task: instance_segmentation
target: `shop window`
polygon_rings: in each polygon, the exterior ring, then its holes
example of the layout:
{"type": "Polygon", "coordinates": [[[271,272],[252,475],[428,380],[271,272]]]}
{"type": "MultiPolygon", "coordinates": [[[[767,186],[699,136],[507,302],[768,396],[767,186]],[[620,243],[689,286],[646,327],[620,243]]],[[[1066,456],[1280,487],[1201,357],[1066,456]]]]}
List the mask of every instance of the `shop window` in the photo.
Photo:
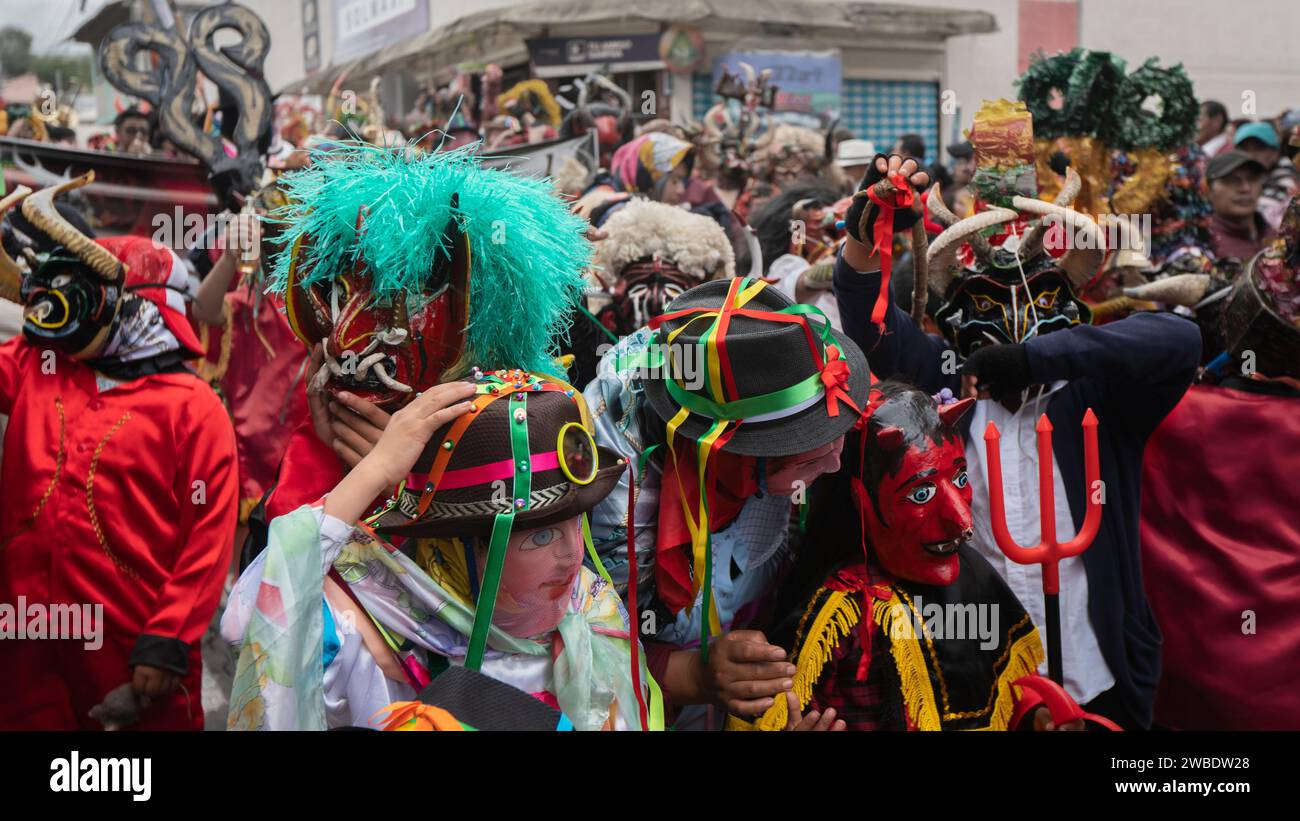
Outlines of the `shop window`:
{"type": "MultiPolygon", "coordinates": [[[[887,151],[901,134],[918,133],[926,142],[928,159],[937,157],[939,128],[939,85],[935,82],[845,79],[842,84],[841,107],[841,124],[853,132],[856,137],[873,141],[879,150],[887,151]]],[[[715,101],[712,88],[712,76],[708,74],[695,74],[692,83],[692,116],[699,121],[715,101]]]]}

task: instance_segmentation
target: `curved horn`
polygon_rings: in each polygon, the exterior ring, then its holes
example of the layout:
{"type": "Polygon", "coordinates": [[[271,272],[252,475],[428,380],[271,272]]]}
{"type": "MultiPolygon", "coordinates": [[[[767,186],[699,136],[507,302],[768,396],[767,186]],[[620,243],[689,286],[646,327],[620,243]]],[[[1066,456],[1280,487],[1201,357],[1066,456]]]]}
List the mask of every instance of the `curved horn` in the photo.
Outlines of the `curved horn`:
{"type": "Polygon", "coordinates": [[[803,198],[798,201],[792,206],[791,213],[792,217],[796,219],[802,219],[806,217],[808,208],[816,204],[816,198],[803,198]]]}
{"type": "Polygon", "coordinates": [[[975,402],[975,397],[967,397],[958,401],[942,406],[938,408],[938,414],[943,424],[950,429],[954,429],[956,424],[967,411],[971,409],[975,402]]]}
{"type": "Polygon", "coordinates": [[[941,196],[941,183],[935,182],[926,203],[927,209],[934,221],[946,227],[950,227],[958,222],[959,218],[948,209],[941,196]]]}
{"type": "Polygon", "coordinates": [[[825,163],[829,164],[835,160],[834,153],[832,146],[834,133],[840,122],[840,117],[835,117],[827,127],[826,134],[823,145],[823,159],[825,163]]]}
{"type": "Polygon", "coordinates": [[[1168,277],[1141,285],[1124,289],[1124,294],[1130,298],[1190,307],[1194,306],[1204,298],[1210,286],[1210,274],[1186,273],[1168,277]]]}
{"type": "Polygon", "coordinates": [[[1114,226],[1119,236],[1118,248],[1115,255],[1114,268],[1119,269],[1143,270],[1152,267],[1152,263],[1145,253],[1145,248],[1141,234],[1134,230],[1128,219],[1119,215],[1103,214],[1100,218],[1102,225],[1108,228],[1114,226]]]}
{"type": "Polygon", "coordinates": [[[1157,309],[1156,303],[1134,299],[1127,296],[1119,296],[1096,303],[1088,304],[1094,321],[1123,317],[1127,312],[1142,311],[1151,311],[1157,309]]]}
{"type": "MultiPolygon", "coordinates": [[[[22,271],[18,265],[4,250],[0,244],[0,298],[17,303],[21,302],[20,291],[21,287],[22,271]]],[[[15,205],[32,193],[30,188],[19,185],[10,193],[0,200],[0,220],[15,205]]]]}
{"type": "Polygon", "coordinates": [[[1077,172],[1071,167],[1067,167],[1065,184],[1058,193],[1057,197],[1053,201],[1055,204],[1067,207],[1072,207],[1074,201],[1077,197],[1081,189],[1081,178],[1077,172]]]}
{"type": "MultiPolygon", "coordinates": [[[[960,219],[948,209],[942,198],[940,184],[936,182],[926,200],[927,209],[934,220],[946,228],[956,224],[960,219]]],[[[968,239],[977,257],[986,262],[991,259],[992,250],[986,238],[981,234],[974,234],[968,239]]]]}
{"type": "Polygon", "coordinates": [[[928,248],[928,239],[923,220],[917,220],[912,227],[913,279],[913,290],[911,312],[912,318],[918,327],[922,326],[928,300],[928,289],[929,285],[927,252],[928,248]]]}
{"type": "Polygon", "coordinates": [[[67,191],[82,187],[94,181],[94,171],[89,171],[84,174],[54,187],[47,187],[27,197],[22,203],[22,213],[38,229],[73,253],[104,279],[110,282],[120,282],[125,276],[125,266],[108,251],[81,233],[60,215],[54,205],[53,198],[67,191]]]}
{"type": "MultiPolygon", "coordinates": [[[[1081,179],[1077,172],[1071,167],[1067,167],[1065,183],[1056,197],[1053,201],[1054,205],[1070,208],[1081,188],[1081,179]]],[[[1022,258],[1027,259],[1037,255],[1041,250],[1045,231],[1045,227],[1041,221],[1027,230],[1020,244],[1022,258]]]]}
{"type": "Polygon", "coordinates": [[[929,274],[936,287],[942,292],[946,291],[957,266],[956,254],[961,245],[970,237],[992,226],[1009,222],[1017,218],[1017,212],[1003,208],[991,208],[959,221],[946,229],[929,245],[927,253],[927,265],[929,274]]]}
{"type": "MultiPolygon", "coordinates": [[[[1097,225],[1090,217],[1073,209],[1035,199],[1017,196],[1013,198],[1012,205],[1019,210],[1044,217],[1057,216],[1070,230],[1076,241],[1073,246],[1060,260],[1059,265],[1065,271],[1077,292],[1097,271],[1105,257],[1106,251],[1097,225]]],[[[1028,258],[1028,254],[1021,252],[1021,258],[1028,258]]]]}
{"type": "Polygon", "coordinates": [[[630,94],[624,89],[603,75],[597,75],[599,84],[615,95],[621,103],[625,113],[632,110],[632,102],[630,94]]]}

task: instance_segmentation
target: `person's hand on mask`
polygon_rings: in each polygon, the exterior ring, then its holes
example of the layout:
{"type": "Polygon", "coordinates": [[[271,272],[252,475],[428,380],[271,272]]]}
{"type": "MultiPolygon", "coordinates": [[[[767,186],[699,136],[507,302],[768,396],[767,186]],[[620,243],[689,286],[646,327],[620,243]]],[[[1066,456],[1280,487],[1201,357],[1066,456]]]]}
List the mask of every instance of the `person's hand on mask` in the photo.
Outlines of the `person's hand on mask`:
{"type": "Polygon", "coordinates": [[[328,410],[333,441],[332,446],[339,457],[349,468],[356,466],[377,444],[392,416],[374,404],[347,392],[341,392],[328,400],[328,410]]]}
{"type": "Polygon", "coordinates": [[[393,414],[382,434],[368,454],[352,469],[326,498],[325,513],[346,522],[356,522],[376,497],[407,477],[435,431],[469,411],[476,386],[466,382],[451,382],[436,386],[418,395],[407,405],[393,414]]]}

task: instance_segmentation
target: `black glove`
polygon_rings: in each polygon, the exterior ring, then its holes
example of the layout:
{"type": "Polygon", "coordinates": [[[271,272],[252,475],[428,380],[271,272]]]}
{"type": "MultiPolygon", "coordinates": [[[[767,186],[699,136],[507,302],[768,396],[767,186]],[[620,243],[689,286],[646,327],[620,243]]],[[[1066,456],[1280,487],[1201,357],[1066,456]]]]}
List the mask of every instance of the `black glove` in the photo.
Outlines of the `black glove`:
{"type": "MultiPolygon", "coordinates": [[[[875,223],[879,213],[879,207],[866,196],[855,197],[845,216],[845,227],[852,239],[869,246],[873,243],[872,237],[862,238],[859,234],[859,227],[864,209],[869,209],[867,227],[869,233],[873,233],[875,223]]],[[[888,175],[877,170],[877,161],[883,158],[887,163],[892,155],[878,154],[868,165],[866,173],[857,190],[865,191],[888,175]]],[[[893,230],[895,233],[907,230],[920,218],[919,214],[909,209],[895,209],[893,230]]],[[[924,167],[919,165],[917,171],[925,171],[924,167]]]]}
{"type": "Polygon", "coordinates": [[[995,399],[1017,394],[1029,386],[1032,380],[1028,355],[1024,344],[1017,343],[982,346],[971,353],[963,363],[961,371],[963,375],[977,377],[976,391],[987,391],[995,399]]]}

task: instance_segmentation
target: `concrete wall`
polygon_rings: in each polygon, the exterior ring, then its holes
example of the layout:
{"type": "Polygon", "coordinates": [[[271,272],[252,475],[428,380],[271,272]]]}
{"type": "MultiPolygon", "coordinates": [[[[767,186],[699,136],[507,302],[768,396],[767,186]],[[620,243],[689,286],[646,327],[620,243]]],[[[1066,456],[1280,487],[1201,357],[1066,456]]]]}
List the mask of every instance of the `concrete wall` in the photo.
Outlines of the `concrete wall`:
{"type": "MultiPolygon", "coordinates": [[[[1255,116],[1270,116],[1300,103],[1300,3],[1283,0],[1130,0],[1077,0],[1078,46],[1114,52],[1128,61],[1131,70],[1153,55],[1159,57],[1163,66],[1181,62],[1194,83],[1198,97],[1220,99],[1238,116],[1252,116],[1242,111],[1243,99],[1255,101],[1255,116]]],[[[967,125],[981,99],[1014,95],[1013,82],[1019,73],[1017,62],[1021,52],[1037,47],[1032,29],[1021,34],[1021,0],[891,0],[906,5],[977,8],[994,14],[999,30],[991,34],[956,37],[948,40],[946,87],[954,91],[967,125]]]]}
{"type": "Polygon", "coordinates": [[[1081,7],[1081,38],[1086,47],[1110,50],[1129,60],[1131,68],[1152,54],[1160,56],[1163,63],[1183,63],[1195,85],[1198,97],[1220,99],[1235,116],[1253,116],[1242,110],[1243,95],[1252,91],[1258,116],[1272,116],[1288,108],[1300,108],[1300,4],[1291,0],[1192,0],[1137,2],[1130,0],[1083,0],[1081,7]]]}
{"type": "MultiPolygon", "coordinates": [[[[1021,57],[1040,45],[1061,46],[1061,39],[1040,26],[1042,7],[1057,2],[1077,13],[1077,43],[1090,48],[1114,51],[1135,66],[1152,54],[1167,64],[1182,61],[1196,85],[1198,96],[1218,98],[1238,113],[1248,91],[1260,116],[1271,115],[1287,107],[1300,107],[1300,50],[1295,39],[1300,30],[1300,3],[1287,0],[1109,0],[889,0],[906,5],[985,10],[996,17],[999,30],[990,34],[952,37],[943,52],[942,87],[952,92],[949,99],[957,108],[944,117],[943,138],[951,136],[955,118],[965,127],[984,98],[1012,97],[1021,57]],[[1039,16],[1022,11],[1037,3],[1039,16]]],[[[273,48],[267,63],[268,80],[274,89],[303,76],[300,3],[277,0],[241,0],[262,15],[273,32],[273,48]]],[[[439,26],[468,13],[511,5],[513,0],[430,0],[431,25],[439,26]]],[[[846,76],[869,76],[895,80],[917,66],[914,54],[910,60],[900,54],[898,65],[878,58],[860,65],[846,60],[846,76]]],[[[323,65],[329,64],[332,35],[332,0],[319,0],[323,65]]]]}

